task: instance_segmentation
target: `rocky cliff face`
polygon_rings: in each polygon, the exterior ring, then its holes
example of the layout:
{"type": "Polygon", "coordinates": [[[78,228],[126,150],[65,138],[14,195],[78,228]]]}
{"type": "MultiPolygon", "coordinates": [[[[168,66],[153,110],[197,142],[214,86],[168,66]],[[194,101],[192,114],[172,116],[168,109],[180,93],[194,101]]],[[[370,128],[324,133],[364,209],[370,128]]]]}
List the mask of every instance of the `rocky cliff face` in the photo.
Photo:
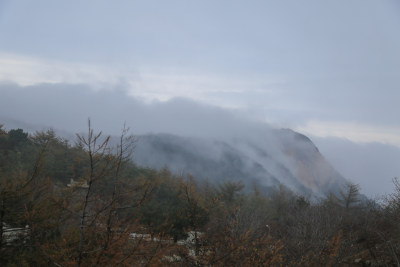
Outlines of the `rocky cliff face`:
{"type": "Polygon", "coordinates": [[[144,135],[139,137],[134,157],[137,164],[159,169],[166,166],[173,172],[179,174],[189,173],[199,179],[207,179],[213,182],[219,183],[228,180],[242,181],[250,190],[253,185],[257,185],[266,190],[276,188],[281,184],[300,194],[316,197],[324,196],[330,192],[336,192],[347,181],[338,172],[333,169],[320,153],[310,139],[303,135],[287,129],[273,130],[260,136],[251,138],[245,137],[222,140],[187,137],[165,134],[144,135]]]}
{"type": "Polygon", "coordinates": [[[325,195],[331,192],[337,193],[340,188],[346,183],[346,179],[334,169],[318,150],[318,149],[308,137],[290,130],[281,130],[276,134],[282,143],[284,153],[291,163],[291,171],[300,183],[317,195],[320,194],[325,195]]]}

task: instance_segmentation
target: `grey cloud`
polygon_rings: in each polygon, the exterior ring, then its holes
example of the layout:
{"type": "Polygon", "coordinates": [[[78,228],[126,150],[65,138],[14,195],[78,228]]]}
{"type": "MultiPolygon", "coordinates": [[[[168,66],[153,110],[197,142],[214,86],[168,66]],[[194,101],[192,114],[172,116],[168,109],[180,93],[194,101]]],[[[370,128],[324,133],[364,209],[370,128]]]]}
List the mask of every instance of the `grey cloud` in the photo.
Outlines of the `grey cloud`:
{"type": "MultiPolygon", "coordinates": [[[[146,104],[136,99],[129,97],[122,91],[105,90],[95,91],[86,85],[46,84],[24,87],[11,84],[1,84],[0,89],[2,96],[0,100],[0,110],[2,116],[29,122],[35,124],[47,125],[76,132],[86,130],[86,120],[90,117],[97,129],[101,129],[110,134],[117,134],[125,121],[131,127],[133,131],[140,134],[151,132],[155,133],[164,132],[181,135],[200,136],[229,136],[233,133],[238,134],[247,134],[255,125],[220,108],[201,104],[186,99],[175,99],[165,102],[155,102],[146,104]]],[[[265,128],[270,128],[265,124],[265,128]]]]}
{"type": "Polygon", "coordinates": [[[190,73],[220,77],[242,77],[238,80],[251,80],[251,76],[257,77],[270,76],[284,77],[285,81],[278,84],[261,86],[259,93],[254,93],[243,85],[239,86],[243,94],[207,95],[203,98],[210,102],[215,98],[227,106],[236,105],[251,109],[265,110],[264,115],[267,119],[288,121],[288,125],[314,119],[344,121],[357,121],[361,123],[398,125],[399,106],[396,100],[400,98],[399,84],[400,58],[400,36],[397,32],[400,25],[398,1],[310,1],[254,1],[245,4],[241,1],[204,1],[193,3],[184,1],[152,2],[129,1],[122,4],[110,3],[106,1],[65,3],[18,3],[14,1],[5,3],[0,25],[0,51],[31,55],[63,61],[107,66],[125,69],[160,68],[170,70],[186,70],[190,73]],[[277,96],[262,92],[272,89],[278,91],[277,96]]]}
{"type": "MultiPolygon", "coordinates": [[[[287,162],[278,145],[269,125],[252,121],[240,115],[215,107],[204,105],[184,99],[175,99],[165,102],[156,102],[147,104],[130,97],[122,90],[95,91],[88,86],[83,85],[45,84],[25,87],[21,87],[14,84],[0,84],[0,123],[16,121],[27,122],[33,129],[37,129],[37,124],[43,128],[50,127],[74,133],[86,131],[87,118],[90,117],[95,128],[109,134],[119,134],[124,122],[130,127],[135,134],[156,133],[168,133],[183,136],[224,140],[233,144],[250,159],[257,162],[259,155],[255,154],[256,148],[252,146],[256,144],[260,147],[268,147],[270,152],[275,158],[289,166],[294,163],[287,162]]],[[[390,179],[399,175],[398,161],[400,157],[400,150],[390,146],[371,144],[365,146],[341,140],[313,138],[320,150],[335,167],[347,177],[360,184],[368,195],[386,192],[391,189],[390,179]]],[[[323,164],[321,171],[325,169],[323,164]]]]}
{"type": "Polygon", "coordinates": [[[336,1],[332,2],[306,1],[286,1],[282,2],[260,1],[244,4],[240,1],[204,1],[193,3],[182,1],[169,1],[168,4],[150,1],[143,2],[131,1],[119,4],[96,1],[96,5],[86,2],[47,4],[28,3],[8,5],[8,15],[0,27],[3,36],[0,48],[13,51],[25,51],[29,54],[44,55],[60,59],[102,62],[134,62],[139,65],[184,65],[191,68],[204,68],[225,72],[257,72],[303,74],[309,77],[322,73],[347,73],[351,69],[381,71],[384,65],[388,70],[394,65],[398,66],[399,58],[398,49],[400,41],[396,34],[400,22],[397,15],[398,6],[390,0],[384,3],[373,1],[336,1]]]}

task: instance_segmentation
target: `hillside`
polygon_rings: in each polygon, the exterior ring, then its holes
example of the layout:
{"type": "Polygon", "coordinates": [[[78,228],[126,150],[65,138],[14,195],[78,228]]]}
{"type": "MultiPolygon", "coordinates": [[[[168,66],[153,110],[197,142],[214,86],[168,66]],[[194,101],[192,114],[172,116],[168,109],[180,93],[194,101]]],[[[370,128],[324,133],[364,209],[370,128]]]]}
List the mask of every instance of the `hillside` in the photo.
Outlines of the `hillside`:
{"type": "Polygon", "coordinates": [[[134,155],[134,160],[137,164],[158,169],[168,167],[173,173],[189,173],[200,179],[206,179],[218,184],[230,180],[243,182],[249,188],[256,184],[266,191],[276,189],[282,184],[297,193],[308,196],[320,197],[332,192],[337,192],[346,181],[337,171],[333,169],[320,153],[313,143],[305,136],[287,129],[274,130],[263,140],[235,139],[221,140],[189,137],[183,137],[167,134],[156,134],[139,136],[134,155]]]}
{"type": "MultiPolygon", "coordinates": [[[[346,179],[337,171],[330,164],[319,151],[313,142],[306,136],[288,129],[279,129],[255,127],[250,126],[249,130],[222,136],[212,136],[202,135],[204,137],[161,133],[157,134],[144,134],[136,136],[137,140],[132,159],[137,165],[160,170],[166,166],[173,174],[191,174],[198,180],[207,180],[217,184],[227,181],[240,181],[246,185],[246,189],[250,191],[255,184],[266,192],[277,189],[281,184],[299,194],[315,198],[326,196],[329,192],[337,193],[342,186],[346,183],[346,179]]],[[[23,128],[32,133],[45,127],[8,119],[4,119],[6,127],[23,128]]],[[[55,130],[58,134],[73,143],[76,139],[74,133],[55,130]]],[[[116,143],[117,137],[112,138],[116,143]]]]}
{"type": "Polygon", "coordinates": [[[392,266],[398,262],[400,234],[398,230],[400,182],[395,180],[395,194],[388,195],[381,205],[363,200],[357,185],[347,183],[339,189],[342,178],[329,165],[308,138],[289,130],[274,130],[264,139],[265,143],[237,140],[216,141],[167,135],[143,135],[137,142],[124,130],[119,143],[89,129],[88,134],[78,136],[79,140],[72,145],[69,141],[57,136],[53,130],[29,134],[21,129],[8,130],[0,128],[0,266],[7,266],[261,266],[353,266],[357,264],[365,266],[392,266]],[[159,162],[159,171],[137,166],[131,159],[135,143],[135,159],[142,157],[142,163],[159,162]],[[194,179],[192,175],[174,174],[180,169],[189,168],[201,177],[216,177],[208,180],[194,179]],[[172,165],[173,172],[161,166],[169,161],[172,165]],[[339,191],[336,195],[328,194],[328,188],[339,191]],[[327,196],[312,199],[326,192],[327,196]],[[288,187],[296,189],[294,193],[288,187]]]}

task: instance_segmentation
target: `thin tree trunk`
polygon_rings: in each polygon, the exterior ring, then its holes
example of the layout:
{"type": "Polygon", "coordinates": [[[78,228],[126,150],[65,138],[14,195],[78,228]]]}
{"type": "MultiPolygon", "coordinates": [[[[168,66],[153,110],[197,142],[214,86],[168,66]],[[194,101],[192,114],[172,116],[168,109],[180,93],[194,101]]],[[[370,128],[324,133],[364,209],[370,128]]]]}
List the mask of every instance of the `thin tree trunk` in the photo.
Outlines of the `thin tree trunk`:
{"type": "Polygon", "coordinates": [[[4,199],[2,199],[1,203],[0,220],[0,249],[2,248],[3,244],[3,228],[4,224],[3,222],[5,214],[5,210],[4,199]]]}
{"type": "Polygon", "coordinates": [[[88,203],[94,174],[94,161],[92,151],[92,141],[93,133],[90,127],[90,120],[89,122],[89,131],[87,143],[88,147],[88,151],[90,164],[90,174],[89,178],[88,187],[85,197],[84,204],[81,216],[80,227],[79,239],[78,252],[78,260],[77,265],[78,267],[80,266],[82,262],[83,252],[83,246],[84,232],[86,213],[88,203]]]}
{"type": "Polygon", "coordinates": [[[82,212],[80,224],[80,234],[79,239],[78,254],[79,252],[77,265],[78,267],[81,265],[83,253],[83,247],[84,229],[85,225],[86,211],[90,194],[90,192],[93,180],[92,181],[93,175],[93,169],[94,171],[93,164],[93,158],[91,153],[89,150],[90,164],[91,168],[90,172],[90,176],[89,180],[88,187],[85,198],[84,205],[82,212]]]}

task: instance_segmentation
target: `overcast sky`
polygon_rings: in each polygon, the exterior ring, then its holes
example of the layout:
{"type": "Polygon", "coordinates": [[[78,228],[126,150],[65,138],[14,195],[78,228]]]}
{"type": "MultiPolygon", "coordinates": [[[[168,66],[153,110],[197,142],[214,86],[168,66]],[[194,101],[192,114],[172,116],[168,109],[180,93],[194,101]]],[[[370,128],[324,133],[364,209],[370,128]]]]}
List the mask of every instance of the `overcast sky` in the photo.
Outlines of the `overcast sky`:
{"type": "Polygon", "coordinates": [[[369,0],[237,1],[233,0],[169,1],[100,1],[40,1],[0,0],[0,83],[15,83],[21,87],[37,88],[37,84],[82,84],[97,90],[117,90],[145,103],[170,100],[177,97],[232,110],[279,127],[289,127],[306,134],[321,137],[341,137],[356,142],[377,142],[400,147],[400,0],[369,0]]]}
{"type": "Polygon", "coordinates": [[[348,136],[351,140],[388,142],[400,146],[400,33],[400,1],[349,0],[337,1],[102,1],[15,1],[1,0],[0,8],[0,79],[27,85],[45,82],[86,83],[98,88],[123,88],[133,95],[147,101],[184,97],[214,105],[244,110],[266,121],[320,135],[348,136]]]}

